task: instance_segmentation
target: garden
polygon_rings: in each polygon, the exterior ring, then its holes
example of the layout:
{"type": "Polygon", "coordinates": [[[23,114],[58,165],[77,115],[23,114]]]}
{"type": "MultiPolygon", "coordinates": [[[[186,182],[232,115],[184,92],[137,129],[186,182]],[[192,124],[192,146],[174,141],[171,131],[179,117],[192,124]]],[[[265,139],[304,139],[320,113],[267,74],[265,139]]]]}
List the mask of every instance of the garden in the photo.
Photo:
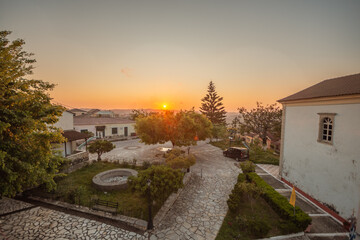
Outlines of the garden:
{"type": "Polygon", "coordinates": [[[228,204],[229,209],[217,236],[216,240],[229,239],[250,239],[267,238],[273,236],[282,235],[304,231],[311,222],[311,218],[299,208],[295,206],[295,216],[293,207],[288,200],[277,192],[255,173],[255,167],[252,162],[246,161],[240,165],[244,173],[239,174],[237,182],[229,197],[228,204]]]}
{"type": "Polygon", "coordinates": [[[195,163],[195,158],[192,154],[188,155],[179,149],[173,149],[171,152],[164,154],[166,165],[153,165],[148,162],[144,162],[141,166],[136,165],[136,161],[130,162],[116,162],[98,161],[66,175],[57,177],[55,179],[57,186],[56,190],[48,192],[45,186],[41,186],[27,193],[33,195],[43,198],[46,198],[92,208],[95,203],[98,199],[115,203],[119,203],[116,212],[119,214],[141,219],[148,220],[148,190],[150,189],[152,204],[153,217],[158,211],[169,196],[183,186],[182,182],[184,174],[188,168],[195,163]],[[128,188],[109,191],[101,191],[94,187],[92,183],[93,177],[100,173],[117,168],[129,168],[138,171],[137,177],[132,176],[128,178],[128,188]],[[147,186],[150,179],[152,186],[147,186]]]}

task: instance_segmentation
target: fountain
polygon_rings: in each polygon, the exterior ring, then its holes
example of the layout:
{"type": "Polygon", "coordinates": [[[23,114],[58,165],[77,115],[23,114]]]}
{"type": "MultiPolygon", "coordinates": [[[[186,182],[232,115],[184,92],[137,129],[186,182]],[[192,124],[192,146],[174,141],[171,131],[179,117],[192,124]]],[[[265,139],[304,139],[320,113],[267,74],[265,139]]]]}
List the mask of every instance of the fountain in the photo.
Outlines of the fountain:
{"type": "Polygon", "coordinates": [[[93,177],[92,182],[96,189],[100,190],[101,191],[108,191],[124,189],[127,187],[127,180],[129,176],[137,176],[138,172],[136,170],[124,168],[117,168],[119,169],[115,169],[102,172],[93,177]]]}

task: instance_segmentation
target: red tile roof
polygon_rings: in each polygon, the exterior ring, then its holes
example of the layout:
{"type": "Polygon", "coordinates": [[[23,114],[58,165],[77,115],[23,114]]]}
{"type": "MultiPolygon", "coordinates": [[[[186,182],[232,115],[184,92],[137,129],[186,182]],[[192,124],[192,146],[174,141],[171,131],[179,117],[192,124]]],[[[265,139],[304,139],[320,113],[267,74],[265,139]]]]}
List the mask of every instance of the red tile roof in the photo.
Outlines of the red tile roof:
{"type": "Polygon", "coordinates": [[[81,133],[77,131],[73,130],[65,130],[62,134],[69,142],[72,141],[88,138],[91,136],[87,133],[81,133]]]}
{"type": "Polygon", "coordinates": [[[112,117],[100,117],[76,116],[78,117],[74,117],[74,125],[96,125],[115,124],[131,124],[135,123],[135,121],[128,119],[112,117]]]}
{"type": "Polygon", "coordinates": [[[277,101],[281,103],[289,101],[309,99],[325,97],[331,97],[347,95],[360,94],[360,73],[356,74],[325,80],[301,91],[289,96],[277,101]]]}

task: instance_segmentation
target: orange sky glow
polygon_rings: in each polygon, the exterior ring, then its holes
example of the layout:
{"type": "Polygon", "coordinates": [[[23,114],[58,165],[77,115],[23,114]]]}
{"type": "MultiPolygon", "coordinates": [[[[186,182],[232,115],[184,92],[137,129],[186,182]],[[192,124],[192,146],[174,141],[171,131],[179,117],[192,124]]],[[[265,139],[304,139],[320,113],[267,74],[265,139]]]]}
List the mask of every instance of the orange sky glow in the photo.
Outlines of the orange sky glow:
{"type": "Polygon", "coordinates": [[[227,111],[237,111],[238,107],[253,108],[258,101],[268,104],[326,79],[360,72],[360,27],[360,1],[349,0],[287,1],[274,0],[242,1],[120,1],[36,1],[15,0],[0,2],[0,29],[13,31],[11,38],[21,38],[26,41],[25,50],[35,53],[36,62],[33,78],[58,84],[50,94],[56,102],[72,108],[131,109],[162,109],[164,104],[169,109],[189,109],[193,107],[198,110],[206,93],[209,82],[213,81],[227,111]]]}

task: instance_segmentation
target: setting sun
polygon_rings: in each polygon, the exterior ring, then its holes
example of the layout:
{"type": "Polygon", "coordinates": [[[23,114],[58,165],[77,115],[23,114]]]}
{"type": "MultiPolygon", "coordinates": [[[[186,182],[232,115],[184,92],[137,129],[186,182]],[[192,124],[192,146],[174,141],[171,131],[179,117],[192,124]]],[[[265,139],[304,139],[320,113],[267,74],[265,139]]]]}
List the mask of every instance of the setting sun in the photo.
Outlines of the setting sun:
{"type": "Polygon", "coordinates": [[[165,103],[163,106],[163,109],[166,109],[167,107],[167,105],[165,103]]]}

